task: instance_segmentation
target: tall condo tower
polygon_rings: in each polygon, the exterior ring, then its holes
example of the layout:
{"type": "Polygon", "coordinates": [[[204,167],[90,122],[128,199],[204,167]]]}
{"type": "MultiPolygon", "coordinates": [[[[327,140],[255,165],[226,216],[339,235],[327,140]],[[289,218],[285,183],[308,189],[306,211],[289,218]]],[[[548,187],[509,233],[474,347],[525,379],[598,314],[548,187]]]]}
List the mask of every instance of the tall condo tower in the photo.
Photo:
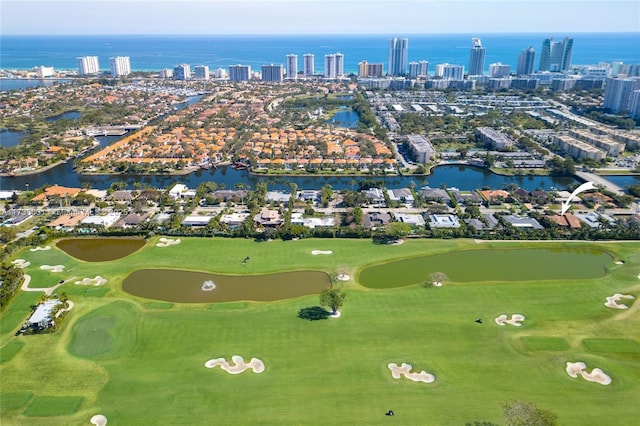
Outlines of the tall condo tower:
{"type": "Polygon", "coordinates": [[[406,73],[408,61],[408,38],[393,38],[389,40],[388,59],[388,74],[392,76],[398,76],[405,75],[406,73]]]}
{"type": "Polygon", "coordinates": [[[482,45],[480,38],[472,38],[472,45],[470,53],[469,66],[469,75],[483,75],[484,71],[485,53],[485,49],[482,45]]]}
{"type": "Polygon", "coordinates": [[[283,68],[281,64],[274,65],[273,63],[269,65],[261,65],[261,80],[267,82],[283,82],[283,68]]]}
{"type": "Polygon", "coordinates": [[[286,56],[286,75],[288,79],[297,79],[298,69],[298,56],[294,54],[290,54],[286,56]]]}
{"type": "Polygon", "coordinates": [[[340,53],[336,53],[335,56],[335,73],[337,78],[343,77],[344,75],[344,54],[340,53]]]}
{"type": "Polygon", "coordinates": [[[543,41],[542,45],[539,70],[542,71],[553,71],[557,72],[569,70],[571,62],[573,40],[572,38],[566,37],[560,42],[554,42],[552,36],[543,41]]]}
{"type": "Polygon", "coordinates": [[[519,75],[524,75],[533,73],[535,60],[535,51],[531,46],[527,49],[523,49],[520,54],[518,58],[517,73],[519,75]]]}
{"type": "Polygon", "coordinates": [[[114,77],[125,76],[131,74],[130,59],[127,55],[126,57],[119,56],[117,57],[113,57],[109,58],[110,63],[111,75],[114,77]]]}
{"type": "Polygon", "coordinates": [[[315,72],[314,65],[314,55],[309,53],[303,55],[303,73],[305,77],[311,77],[313,76],[315,72]]]}
{"type": "Polygon", "coordinates": [[[209,66],[205,65],[199,65],[194,68],[194,75],[196,79],[201,80],[209,80],[210,76],[210,73],[209,66]]]}
{"type": "Polygon", "coordinates": [[[325,59],[324,64],[324,77],[329,79],[336,78],[336,59],[335,54],[328,54],[323,58],[325,59]]]}
{"type": "Polygon", "coordinates": [[[173,76],[175,80],[186,80],[191,78],[191,69],[189,64],[181,64],[173,68],[174,69],[173,76]]]}
{"type": "Polygon", "coordinates": [[[84,57],[80,57],[76,58],[78,71],[78,75],[82,76],[87,75],[95,74],[99,73],[99,65],[97,56],[86,56],[84,57]]]}
{"type": "Polygon", "coordinates": [[[250,65],[243,65],[240,64],[236,65],[229,65],[229,77],[230,81],[249,81],[251,74],[251,69],[250,65]]]}

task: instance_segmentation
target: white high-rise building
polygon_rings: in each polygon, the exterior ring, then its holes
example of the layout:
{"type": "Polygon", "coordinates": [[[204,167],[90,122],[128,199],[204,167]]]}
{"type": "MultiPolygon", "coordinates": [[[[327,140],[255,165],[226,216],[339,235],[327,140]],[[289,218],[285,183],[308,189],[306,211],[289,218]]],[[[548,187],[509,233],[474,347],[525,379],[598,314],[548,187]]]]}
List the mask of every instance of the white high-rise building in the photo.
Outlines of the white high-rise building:
{"type": "Polygon", "coordinates": [[[336,61],[335,54],[328,54],[323,58],[325,59],[324,64],[324,77],[327,78],[331,79],[336,78],[336,68],[335,63],[336,61]]]}
{"type": "Polygon", "coordinates": [[[401,76],[406,74],[408,59],[408,38],[393,38],[389,40],[388,55],[388,74],[392,76],[401,76]]]}
{"type": "Polygon", "coordinates": [[[409,62],[409,77],[411,78],[426,77],[428,74],[428,70],[429,62],[424,60],[418,62],[409,62]]]}
{"type": "Polygon", "coordinates": [[[290,54],[286,56],[286,75],[288,79],[297,79],[298,69],[298,55],[292,54],[290,54]]]}
{"type": "Polygon", "coordinates": [[[113,57],[109,58],[111,74],[113,77],[117,77],[129,75],[131,72],[130,61],[130,57],[126,56],[119,56],[117,57],[113,57]]]}
{"type": "Polygon", "coordinates": [[[640,89],[640,78],[634,77],[636,78],[608,78],[606,81],[603,107],[610,110],[615,113],[631,111],[633,106],[634,97],[632,93],[640,89]]]}
{"type": "Polygon", "coordinates": [[[175,67],[174,66],[174,71],[173,75],[175,80],[187,80],[191,78],[191,69],[189,64],[181,64],[175,67]]]}
{"type": "Polygon", "coordinates": [[[304,54],[303,57],[303,75],[306,77],[313,77],[314,73],[315,73],[314,64],[314,55],[312,54],[304,54]]]}
{"type": "Polygon", "coordinates": [[[78,75],[82,76],[86,75],[90,75],[99,73],[99,64],[97,56],[86,56],[84,57],[80,57],[76,58],[78,71],[78,75]]]}
{"type": "Polygon", "coordinates": [[[335,56],[335,73],[337,78],[340,78],[344,76],[344,55],[341,53],[336,53],[335,56]]]}
{"type": "Polygon", "coordinates": [[[463,80],[464,74],[464,66],[459,65],[455,65],[446,63],[436,65],[435,74],[436,76],[446,80],[463,80]]]}
{"type": "Polygon", "coordinates": [[[511,69],[510,65],[506,64],[502,64],[500,61],[496,63],[490,64],[489,69],[489,77],[494,78],[498,78],[507,77],[511,74],[511,69]]]}
{"type": "Polygon", "coordinates": [[[552,36],[543,41],[541,52],[539,71],[550,71],[559,72],[569,70],[571,66],[572,49],[573,39],[569,37],[565,37],[562,42],[554,42],[552,36]]]}
{"type": "Polygon", "coordinates": [[[228,75],[227,71],[223,68],[217,68],[213,73],[214,78],[219,79],[226,78],[228,75]]]}
{"type": "Polygon", "coordinates": [[[206,65],[199,65],[194,68],[194,75],[195,79],[202,80],[209,80],[210,76],[210,71],[208,66],[206,65]]]}
{"type": "Polygon", "coordinates": [[[535,60],[535,51],[531,46],[527,49],[523,49],[520,54],[518,58],[517,73],[519,75],[527,75],[533,73],[535,60]]]}
{"type": "Polygon", "coordinates": [[[469,75],[483,75],[484,71],[485,55],[485,48],[482,46],[481,39],[477,38],[472,38],[472,47],[470,52],[469,69],[469,75]]]}
{"type": "Polygon", "coordinates": [[[48,67],[44,66],[40,65],[42,66],[34,67],[34,70],[39,78],[44,78],[51,77],[55,74],[54,67],[48,67]]]}

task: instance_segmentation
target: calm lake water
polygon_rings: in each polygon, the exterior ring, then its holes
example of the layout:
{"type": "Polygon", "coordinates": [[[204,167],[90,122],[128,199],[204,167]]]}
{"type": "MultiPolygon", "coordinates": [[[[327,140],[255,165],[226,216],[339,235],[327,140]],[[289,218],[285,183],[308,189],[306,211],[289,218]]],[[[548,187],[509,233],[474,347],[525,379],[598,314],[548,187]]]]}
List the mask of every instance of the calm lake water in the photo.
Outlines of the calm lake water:
{"type": "Polygon", "coordinates": [[[32,87],[39,87],[44,86],[48,87],[57,84],[69,83],[72,79],[0,79],[0,91],[21,90],[32,87]]]}
{"type": "Polygon", "coordinates": [[[146,243],[145,239],[137,238],[70,238],[59,241],[55,246],[74,258],[89,262],[98,262],[109,261],[119,259],[133,253],[143,247],[146,243]]]}
{"type": "Polygon", "coordinates": [[[604,251],[591,248],[549,247],[530,249],[488,249],[459,251],[416,258],[374,266],[363,270],[358,279],[363,286],[373,288],[392,288],[421,283],[428,279],[429,275],[437,272],[444,273],[452,282],[513,281],[592,279],[606,275],[606,265],[612,261],[612,257],[604,251]]]}
{"type": "Polygon", "coordinates": [[[0,133],[0,146],[5,147],[10,147],[15,146],[19,144],[21,138],[27,136],[27,132],[19,132],[11,131],[4,128],[0,133]]]}
{"type": "Polygon", "coordinates": [[[189,271],[158,269],[145,269],[132,272],[123,282],[123,290],[133,295],[150,299],[181,303],[200,303],[225,302],[246,300],[259,301],[274,301],[314,294],[318,294],[330,286],[330,278],[326,273],[317,271],[302,271],[262,275],[231,276],[189,271]],[[212,282],[215,288],[208,290],[203,290],[204,282],[212,282]]]}

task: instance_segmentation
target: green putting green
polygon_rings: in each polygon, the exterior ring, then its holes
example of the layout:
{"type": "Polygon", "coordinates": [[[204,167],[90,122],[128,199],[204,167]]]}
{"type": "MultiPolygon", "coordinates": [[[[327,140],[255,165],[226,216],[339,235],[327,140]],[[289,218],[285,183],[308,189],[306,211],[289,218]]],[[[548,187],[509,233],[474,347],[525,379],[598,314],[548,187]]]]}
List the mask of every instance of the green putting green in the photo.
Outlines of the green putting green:
{"type": "Polygon", "coordinates": [[[630,260],[640,249],[639,242],[607,243],[496,242],[480,244],[462,240],[411,240],[397,246],[380,246],[364,240],[307,240],[260,243],[245,240],[183,238],[181,244],[159,248],[155,237],[139,250],[122,259],[96,264],[73,259],[55,248],[49,251],[15,253],[33,264],[24,271],[33,276],[32,287],[44,287],[75,277],[57,290],[66,292],[75,304],[57,333],[14,337],[40,293],[21,293],[2,314],[2,346],[18,340],[25,344],[12,358],[0,365],[2,421],[12,425],[53,424],[87,424],[93,414],[104,414],[111,424],[359,424],[376,425],[390,422],[384,413],[392,409],[402,424],[455,425],[486,421],[502,424],[501,403],[516,399],[531,402],[558,415],[560,425],[610,424],[611,419],[635,419],[635,400],[640,390],[640,359],[635,352],[610,352],[611,347],[631,351],[640,339],[640,319],[636,305],[640,294],[640,263],[630,260]],[[353,279],[335,284],[347,293],[341,317],[312,322],[297,318],[299,309],[319,305],[317,294],[270,302],[165,303],[130,295],[121,288],[124,279],[137,270],[157,268],[256,277],[266,274],[293,271],[345,272],[353,279]],[[362,271],[376,265],[456,252],[526,250],[577,248],[588,254],[580,268],[591,268],[593,250],[626,261],[597,275],[548,278],[543,281],[484,280],[448,283],[442,287],[364,288],[358,280],[362,271]],[[233,375],[203,366],[211,358],[231,359],[232,355],[263,360],[265,372],[233,375]],[[613,379],[608,387],[567,376],[565,363],[580,361],[602,370],[613,379]],[[412,363],[415,373],[424,370],[436,377],[428,384],[393,378],[387,364],[412,363]],[[108,280],[100,297],[91,296],[72,281],[99,275],[108,280]],[[627,310],[613,310],[602,306],[607,297],[617,292],[634,295],[627,310]],[[493,321],[498,315],[524,314],[523,327],[499,326],[493,321]],[[39,266],[52,258],[67,266],[63,273],[40,272],[39,266]],[[313,250],[333,251],[330,255],[312,255],[313,250]],[[3,325],[8,316],[14,327],[3,325]]]}
{"type": "Polygon", "coordinates": [[[599,353],[621,353],[640,354],[640,343],[637,341],[629,339],[620,339],[598,338],[589,338],[583,340],[583,344],[589,351],[599,353]]]}

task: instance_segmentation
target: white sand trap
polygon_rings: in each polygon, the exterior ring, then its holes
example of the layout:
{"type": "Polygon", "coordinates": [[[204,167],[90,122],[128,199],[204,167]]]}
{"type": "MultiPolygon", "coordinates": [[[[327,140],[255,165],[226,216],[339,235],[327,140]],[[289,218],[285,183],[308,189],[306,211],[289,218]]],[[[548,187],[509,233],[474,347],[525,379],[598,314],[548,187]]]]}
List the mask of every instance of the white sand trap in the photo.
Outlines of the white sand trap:
{"type": "Polygon", "coordinates": [[[524,320],[525,318],[523,315],[519,314],[513,314],[510,320],[508,317],[508,315],[502,314],[495,319],[495,321],[498,325],[503,326],[506,324],[508,324],[519,327],[523,325],[520,322],[524,320]]]}
{"type": "Polygon", "coordinates": [[[39,246],[35,248],[30,249],[31,252],[42,251],[51,250],[51,246],[47,245],[48,246],[41,247],[39,246]]]}
{"type": "Polygon", "coordinates": [[[631,295],[625,295],[617,293],[610,297],[607,297],[607,301],[604,305],[610,308],[617,309],[628,309],[628,306],[625,304],[621,304],[617,303],[619,300],[624,299],[634,299],[635,297],[631,295]]]}
{"type": "Polygon", "coordinates": [[[44,264],[46,265],[40,265],[40,269],[44,270],[48,270],[52,272],[63,272],[65,268],[65,266],[63,265],[53,265],[53,266],[44,264]]]}
{"type": "Polygon", "coordinates": [[[99,415],[95,415],[90,419],[90,423],[97,426],[105,426],[107,423],[107,419],[104,415],[98,414],[99,415]]]}
{"type": "Polygon", "coordinates": [[[314,255],[329,255],[333,253],[331,250],[312,250],[311,254],[314,255]]]}
{"type": "Polygon", "coordinates": [[[611,383],[612,379],[599,368],[594,368],[591,373],[584,371],[586,368],[586,364],[583,362],[567,362],[566,372],[573,378],[577,378],[578,375],[581,375],[585,380],[598,383],[604,385],[608,385],[611,383]]]}
{"type": "Polygon", "coordinates": [[[337,277],[338,280],[341,281],[347,281],[351,279],[350,275],[346,274],[338,274],[337,277]]]}
{"type": "Polygon", "coordinates": [[[156,245],[158,247],[166,247],[182,243],[180,239],[172,239],[161,237],[156,245]]]}
{"type": "Polygon", "coordinates": [[[19,269],[23,269],[31,265],[29,264],[32,264],[24,259],[16,259],[10,263],[19,269]]]}
{"type": "Polygon", "coordinates": [[[392,373],[392,377],[395,379],[400,379],[403,374],[406,378],[415,382],[433,383],[435,380],[435,376],[424,371],[411,373],[412,365],[407,363],[402,363],[400,367],[394,363],[389,363],[388,366],[392,373]]]}
{"type": "Polygon", "coordinates": [[[621,265],[625,263],[624,261],[616,261],[615,264],[617,265],[621,265]]]}
{"type": "Polygon", "coordinates": [[[213,281],[209,280],[208,280],[204,282],[201,287],[201,290],[206,291],[213,291],[216,287],[215,283],[213,281]]]}
{"type": "Polygon", "coordinates": [[[435,287],[441,287],[443,285],[442,282],[438,281],[436,281],[431,284],[435,287]]]}
{"type": "Polygon", "coordinates": [[[100,286],[104,285],[107,281],[106,279],[98,275],[93,278],[83,278],[82,280],[76,281],[75,280],[75,284],[80,285],[87,285],[100,286]]]}
{"type": "Polygon", "coordinates": [[[341,317],[341,313],[338,309],[334,314],[328,315],[332,318],[339,318],[341,317]]]}
{"type": "Polygon", "coordinates": [[[399,240],[395,240],[391,245],[400,245],[404,243],[404,240],[400,239],[399,240]]]}
{"type": "Polygon", "coordinates": [[[243,357],[235,354],[232,358],[232,363],[227,362],[225,358],[211,359],[205,363],[205,367],[212,368],[219,366],[224,370],[231,374],[239,374],[248,369],[252,369],[254,373],[262,373],[265,369],[264,363],[259,359],[253,358],[247,363],[245,362],[243,357]]]}

